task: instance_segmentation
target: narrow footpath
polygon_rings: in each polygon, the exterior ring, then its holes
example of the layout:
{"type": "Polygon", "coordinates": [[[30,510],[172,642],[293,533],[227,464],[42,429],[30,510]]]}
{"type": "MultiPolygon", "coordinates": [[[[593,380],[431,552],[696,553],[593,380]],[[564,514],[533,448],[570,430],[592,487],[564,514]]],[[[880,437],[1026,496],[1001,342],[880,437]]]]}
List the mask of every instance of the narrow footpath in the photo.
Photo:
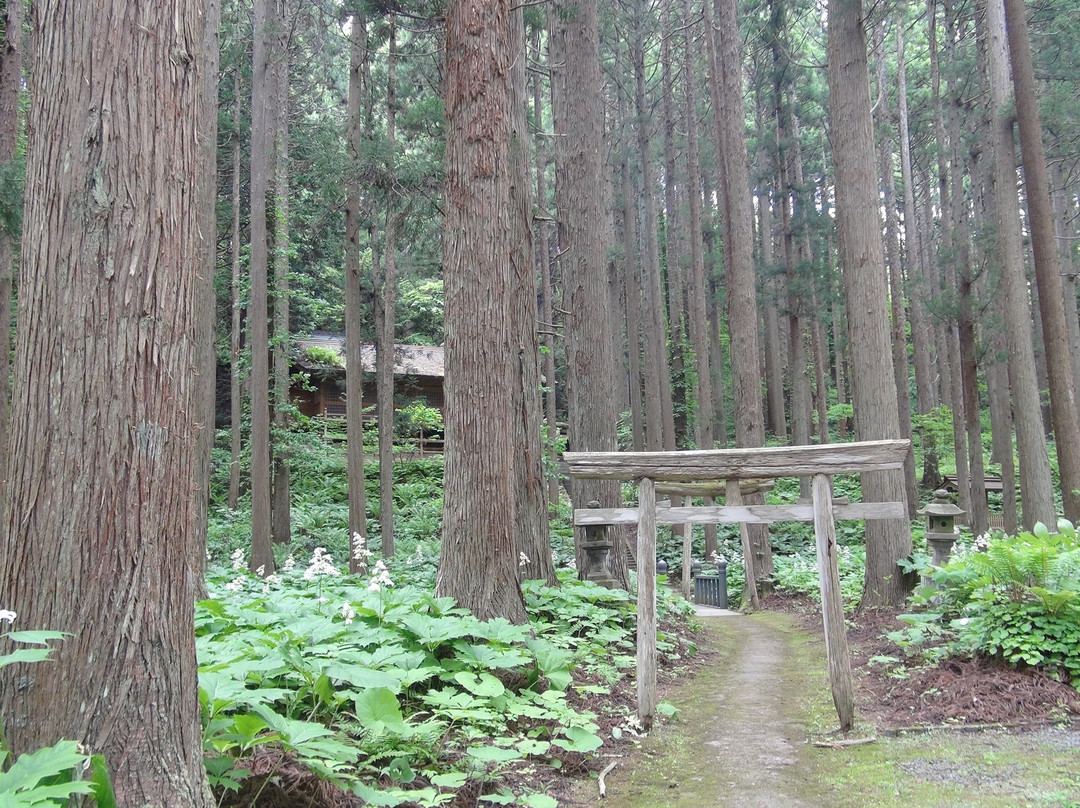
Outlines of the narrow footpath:
{"type": "MultiPolygon", "coordinates": [[[[624,766],[622,760],[606,778],[607,797],[603,804],[612,808],[724,808],[818,808],[829,803],[807,795],[799,754],[805,751],[808,677],[821,681],[824,659],[814,665],[814,655],[824,656],[823,648],[806,649],[810,642],[787,615],[771,613],[752,616],[704,609],[699,617],[710,635],[709,643],[720,648],[720,657],[696,672],[692,681],[678,684],[666,698],[680,711],[675,733],[664,727],[642,744],[643,759],[624,766]]],[[[600,805],[594,785],[591,799],[582,798],[581,805],[600,805]]]]}

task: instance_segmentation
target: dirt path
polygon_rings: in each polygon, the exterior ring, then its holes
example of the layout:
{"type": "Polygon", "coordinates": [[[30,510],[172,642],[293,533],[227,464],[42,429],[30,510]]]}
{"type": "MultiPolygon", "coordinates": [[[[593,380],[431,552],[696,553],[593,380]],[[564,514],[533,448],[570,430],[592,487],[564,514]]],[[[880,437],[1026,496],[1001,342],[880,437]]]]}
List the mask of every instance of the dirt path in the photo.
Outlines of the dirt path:
{"type": "MultiPolygon", "coordinates": [[[[807,796],[800,758],[806,735],[804,683],[801,673],[793,669],[790,645],[802,635],[785,615],[702,617],[710,642],[720,647],[720,658],[697,672],[692,681],[678,684],[667,697],[680,711],[678,721],[658,731],[643,746],[644,763],[617,766],[607,778],[607,806],[614,808],[705,807],[772,808],[816,808],[827,804],[807,796]]],[[[582,795],[581,805],[593,804],[582,795]]]]}
{"type": "MultiPolygon", "coordinates": [[[[680,710],[676,720],[662,722],[636,749],[613,759],[617,766],[606,776],[607,798],[600,800],[596,781],[584,783],[561,806],[603,806],[607,808],[959,808],[1080,808],[1080,728],[1045,727],[1033,732],[930,732],[897,737],[880,736],[876,744],[827,750],[807,744],[810,736],[823,737],[838,724],[829,695],[822,641],[787,614],[765,612],[750,616],[701,617],[705,633],[700,643],[720,651],[693,674],[678,680],[662,697],[680,710]]],[[[877,734],[872,727],[857,726],[855,735],[877,734]]]]}

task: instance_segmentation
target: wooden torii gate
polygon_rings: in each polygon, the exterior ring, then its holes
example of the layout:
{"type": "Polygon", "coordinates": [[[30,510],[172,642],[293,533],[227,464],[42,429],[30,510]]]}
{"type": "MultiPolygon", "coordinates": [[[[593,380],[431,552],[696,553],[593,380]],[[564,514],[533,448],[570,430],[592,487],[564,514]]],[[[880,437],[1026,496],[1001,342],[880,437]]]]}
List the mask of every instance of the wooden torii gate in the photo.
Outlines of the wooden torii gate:
{"type": "MultiPolygon", "coordinates": [[[[854,692],[839,581],[835,520],[907,519],[907,510],[903,501],[833,504],[831,475],[870,472],[901,468],[911,447],[908,440],[884,440],[839,444],[723,450],[700,450],[657,452],[565,452],[564,459],[572,478],[638,480],[638,508],[574,509],[574,525],[637,524],[637,676],[638,716],[644,726],[650,726],[657,706],[656,589],[656,524],[742,524],[793,520],[814,522],[827,659],[832,695],[842,730],[849,731],[854,724],[854,692]],[[743,505],[738,495],[740,481],[812,476],[812,504],[787,505],[743,505]],[[732,495],[724,506],[657,507],[655,495],[655,482],[696,482],[725,480],[732,495]]],[[[746,532],[742,529],[744,550],[747,554],[746,532]]]]}

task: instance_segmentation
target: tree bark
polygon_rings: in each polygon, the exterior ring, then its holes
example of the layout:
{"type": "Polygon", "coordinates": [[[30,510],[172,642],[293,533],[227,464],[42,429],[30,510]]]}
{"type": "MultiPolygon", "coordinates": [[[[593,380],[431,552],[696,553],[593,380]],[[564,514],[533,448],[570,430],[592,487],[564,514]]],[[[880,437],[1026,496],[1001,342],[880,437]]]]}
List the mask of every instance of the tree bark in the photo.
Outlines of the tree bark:
{"type": "MultiPolygon", "coordinates": [[[[702,227],[702,182],[700,160],[700,148],[697,124],[697,99],[695,85],[695,48],[691,47],[690,33],[693,29],[692,1],[684,0],[682,12],[682,24],[688,31],[684,59],[683,87],[685,102],[687,134],[690,263],[689,320],[690,342],[695,356],[695,375],[694,400],[696,404],[696,446],[701,449],[713,449],[715,444],[713,395],[707,310],[702,227]]],[[[717,530],[715,525],[706,525],[704,529],[704,547],[706,560],[717,551],[717,530]]],[[[707,498],[702,504],[712,504],[712,500],[707,498]]]]}
{"type": "Polygon", "coordinates": [[[1080,428],[1076,398],[1076,389],[1062,299],[1062,285],[1045,157],[1024,0],[1005,0],[1006,29],[1013,76],[1014,96],[1020,138],[1025,190],[1027,199],[1039,306],[1048,370],[1051,410],[1065,516],[1073,522],[1080,520],[1080,428]]]}
{"type": "MultiPolygon", "coordinates": [[[[828,49],[831,124],[836,172],[836,218],[840,260],[847,304],[849,349],[851,356],[853,400],[857,438],[863,440],[899,437],[899,419],[889,337],[885,270],[878,209],[877,179],[873,164],[874,146],[869,98],[867,53],[861,0],[829,0],[828,49]]],[[[909,591],[896,561],[910,554],[912,547],[908,519],[869,521],[866,526],[867,556],[862,608],[901,604],[909,591]]],[[[903,471],[870,472],[862,475],[864,501],[890,501],[902,497],[905,488],[903,471]]]]}
{"type": "Polygon", "coordinates": [[[345,311],[346,427],[350,552],[349,568],[352,574],[366,572],[366,501],[362,415],[362,294],[359,237],[361,230],[360,202],[361,198],[360,158],[363,146],[362,107],[368,61],[366,20],[358,12],[351,16],[349,85],[347,118],[347,137],[350,163],[346,181],[345,242],[345,311]]]}
{"type": "Polygon", "coordinates": [[[201,551],[192,521],[196,506],[196,448],[199,425],[199,278],[206,255],[199,231],[198,189],[203,187],[202,93],[206,83],[204,5],[195,3],[132,5],[104,0],[90,5],[40,1],[36,6],[24,231],[35,236],[23,240],[12,427],[11,495],[0,564],[5,606],[17,612],[20,628],[69,631],[47,664],[4,667],[0,689],[7,740],[16,756],[67,737],[104,756],[118,805],[212,807],[202,753],[192,609],[195,593],[191,556],[201,551]]]}
{"type": "Polygon", "coordinates": [[[1016,175],[1016,161],[1004,6],[1002,0],[987,0],[985,18],[988,31],[987,59],[990,94],[994,183],[993,193],[997,215],[997,245],[1000,264],[998,285],[1000,305],[1008,351],[1008,372],[1016,434],[1023,525],[1030,530],[1038,520],[1049,526],[1056,521],[1053,486],[1045,438],[1042,427],[1041,407],[1035,367],[1030,307],[1023,257],[1016,175]]]}
{"type": "Polygon", "coordinates": [[[289,446],[286,434],[289,424],[289,280],[290,260],[288,138],[289,82],[288,71],[289,65],[288,38],[289,0],[275,0],[272,44],[274,53],[271,57],[273,106],[271,113],[273,130],[272,147],[273,171],[273,305],[272,382],[273,386],[272,413],[274,432],[272,446],[271,531],[274,543],[287,544],[291,541],[291,495],[289,446]]]}
{"type": "MultiPolygon", "coordinates": [[[[735,431],[737,448],[764,446],[764,425],[759,374],[758,310],[752,253],[753,249],[747,156],[744,132],[739,31],[734,0],[716,0],[715,9],[717,28],[713,31],[710,17],[705,17],[710,35],[716,37],[716,71],[720,74],[719,95],[722,106],[720,133],[724,200],[729,238],[725,240],[726,282],[735,408],[735,431]]],[[[756,586],[774,573],[767,525],[747,525],[755,558],[745,560],[748,574],[756,579],[750,582],[756,586]]],[[[761,494],[747,495],[746,504],[759,504],[764,500],[761,494]]]]}
{"type": "MultiPolygon", "coordinates": [[[[892,357],[898,401],[898,412],[901,437],[912,440],[911,402],[909,388],[909,369],[907,351],[907,327],[900,248],[899,226],[897,213],[893,156],[891,137],[891,115],[885,59],[884,36],[884,20],[875,35],[875,55],[878,77],[878,97],[876,109],[884,125],[878,128],[883,134],[879,148],[879,170],[882,178],[883,204],[885,212],[885,242],[889,291],[892,357]]],[[[918,502],[914,457],[914,452],[909,452],[904,468],[909,518],[915,518],[918,502]]]]}
{"type": "Polygon", "coordinates": [[[228,506],[234,510],[238,507],[240,495],[243,405],[242,362],[244,310],[242,304],[241,276],[240,177],[241,167],[240,116],[241,71],[239,61],[234,68],[233,83],[233,106],[232,125],[233,129],[231,202],[232,208],[231,242],[230,331],[230,464],[228,506]]]}
{"type": "Polygon", "coordinates": [[[531,152],[527,115],[526,63],[527,59],[524,13],[520,6],[510,11],[511,93],[510,125],[511,129],[510,151],[511,169],[510,207],[511,247],[511,309],[512,333],[511,352],[514,368],[512,416],[514,428],[513,440],[515,512],[515,535],[520,580],[539,579],[551,586],[557,585],[553,563],[545,495],[543,461],[540,356],[537,328],[538,311],[532,223],[533,201],[530,185],[531,152]]]}
{"type": "Polygon", "coordinates": [[[251,437],[252,543],[249,565],[252,571],[267,575],[274,571],[271,531],[271,491],[268,293],[268,232],[266,209],[272,130],[272,115],[270,107],[272,80],[271,50],[269,46],[270,0],[253,0],[253,43],[250,184],[250,277],[249,342],[251,354],[251,437]]]}
{"type": "MultiPolygon", "coordinates": [[[[395,333],[396,297],[396,245],[399,216],[396,188],[396,89],[397,47],[396,15],[391,14],[387,59],[386,164],[383,168],[385,217],[382,274],[377,280],[379,291],[376,320],[376,414],[378,425],[381,554],[386,559],[392,559],[395,551],[394,532],[393,460],[395,333]]],[[[373,264],[373,273],[378,277],[378,268],[373,264]]]]}
{"type": "MultiPolygon", "coordinates": [[[[481,619],[499,617],[522,624],[527,618],[518,579],[518,560],[514,538],[516,493],[513,489],[514,400],[506,392],[515,388],[511,312],[513,270],[510,259],[515,231],[511,215],[512,61],[509,0],[451,0],[446,12],[446,177],[443,252],[445,303],[445,424],[446,446],[442,553],[436,589],[438,596],[450,596],[481,619]]],[[[610,365],[604,366],[604,376],[610,380],[610,365]]]]}
{"type": "MultiPolygon", "coordinates": [[[[610,451],[616,450],[616,419],[612,369],[614,355],[611,332],[603,313],[609,304],[605,259],[606,247],[601,196],[604,168],[603,102],[596,0],[557,0],[548,17],[552,30],[553,127],[556,135],[556,178],[563,291],[568,430],[568,448],[575,450],[610,451]]],[[[571,481],[571,498],[576,508],[596,500],[605,508],[620,502],[620,486],[609,481],[571,481]]],[[[615,532],[615,577],[628,589],[625,537],[615,532]]],[[[585,533],[577,528],[574,537],[579,548],[585,533]]],[[[581,575],[585,572],[580,549],[577,564],[581,575]]]]}

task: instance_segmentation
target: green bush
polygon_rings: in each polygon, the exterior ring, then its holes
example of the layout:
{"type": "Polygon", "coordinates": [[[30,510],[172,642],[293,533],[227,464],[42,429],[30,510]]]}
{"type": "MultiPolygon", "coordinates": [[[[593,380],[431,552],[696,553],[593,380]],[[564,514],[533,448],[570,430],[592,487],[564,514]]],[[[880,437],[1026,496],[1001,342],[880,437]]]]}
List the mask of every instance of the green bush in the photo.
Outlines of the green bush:
{"type": "Polygon", "coordinates": [[[1080,689],[1080,542],[1072,524],[1062,519],[1055,534],[1039,523],[1033,532],[979,542],[955,554],[947,564],[926,571],[933,585],[917,591],[914,602],[932,608],[939,620],[950,653],[975,653],[1002,660],[1012,665],[1037,667],[1071,682],[1080,689]]]}

